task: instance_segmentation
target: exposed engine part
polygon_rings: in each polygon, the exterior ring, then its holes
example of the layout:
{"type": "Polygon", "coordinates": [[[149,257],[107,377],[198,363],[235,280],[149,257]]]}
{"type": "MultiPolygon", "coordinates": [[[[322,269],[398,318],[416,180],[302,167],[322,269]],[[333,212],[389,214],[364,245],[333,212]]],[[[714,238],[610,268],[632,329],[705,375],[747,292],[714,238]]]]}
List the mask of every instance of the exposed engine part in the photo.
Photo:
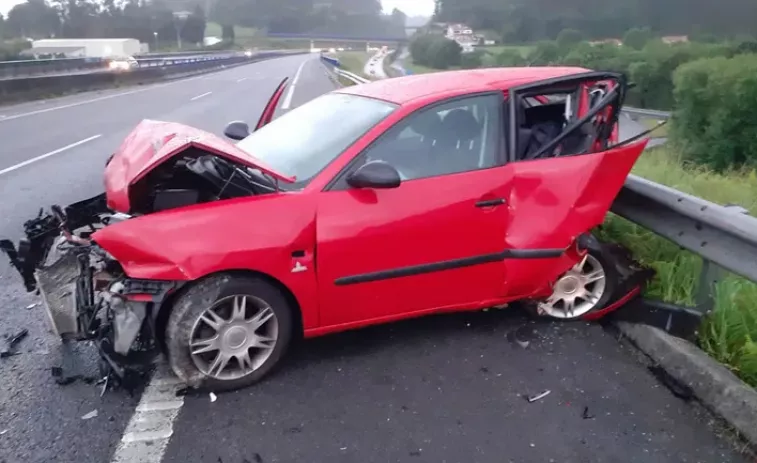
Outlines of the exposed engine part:
{"type": "Polygon", "coordinates": [[[131,200],[132,208],[131,213],[144,214],[196,204],[232,198],[272,193],[276,191],[276,183],[258,171],[235,163],[195,148],[189,148],[183,155],[168,161],[153,171],[134,185],[134,196],[131,200]]]}

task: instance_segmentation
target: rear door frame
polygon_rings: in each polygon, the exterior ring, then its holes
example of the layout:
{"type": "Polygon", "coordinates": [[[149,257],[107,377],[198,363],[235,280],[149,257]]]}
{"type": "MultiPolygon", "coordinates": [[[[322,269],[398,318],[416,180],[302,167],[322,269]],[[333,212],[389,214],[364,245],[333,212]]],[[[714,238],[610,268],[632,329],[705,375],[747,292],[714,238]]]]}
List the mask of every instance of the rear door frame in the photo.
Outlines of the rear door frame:
{"type": "MultiPolygon", "coordinates": [[[[617,117],[623,104],[628,87],[627,79],[623,73],[600,71],[589,71],[566,76],[546,79],[531,83],[514,87],[508,90],[507,106],[509,127],[507,127],[507,162],[517,162],[516,157],[518,142],[519,113],[518,109],[525,97],[543,95],[547,89],[551,92],[562,87],[569,90],[575,87],[580,87],[581,83],[587,81],[616,80],[620,87],[620,91],[618,103],[618,110],[615,116],[615,123],[617,123],[617,117]]],[[[572,103],[578,103],[579,99],[572,103]]]]}

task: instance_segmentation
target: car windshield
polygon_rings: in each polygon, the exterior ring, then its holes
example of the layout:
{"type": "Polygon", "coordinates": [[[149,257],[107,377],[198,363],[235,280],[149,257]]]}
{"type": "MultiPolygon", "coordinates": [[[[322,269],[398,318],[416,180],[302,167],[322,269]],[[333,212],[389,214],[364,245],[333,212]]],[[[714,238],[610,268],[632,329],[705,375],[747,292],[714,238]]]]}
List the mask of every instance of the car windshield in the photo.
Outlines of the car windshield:
{"type": "Polygon", "coordinates": [[[295,177],[297,186],[302,187],[331,162],[375,125],[394,111],[398,105],[365,97],[335,93],[329,93],[313,100],[276,119],[239,142],[237,146],[282,174],[295,177]]]}

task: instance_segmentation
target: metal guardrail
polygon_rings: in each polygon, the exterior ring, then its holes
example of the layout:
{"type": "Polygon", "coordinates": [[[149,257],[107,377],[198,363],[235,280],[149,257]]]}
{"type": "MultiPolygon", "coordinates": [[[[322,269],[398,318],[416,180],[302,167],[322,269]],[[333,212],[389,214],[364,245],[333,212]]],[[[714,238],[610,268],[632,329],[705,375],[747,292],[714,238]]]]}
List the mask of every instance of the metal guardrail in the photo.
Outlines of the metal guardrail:
{"type": "Polygon", "coordinates": [[[645,228],[700,256],[704,262],[699,281],[697,304],[700,312],[706,312],[712,309],[712,285],[719,279],[720,267],[757,283],[757,218],[748,215],[746,210],[736,205],[720,205],[631,174],[611,207],[612,212],[645,228]]]}
{"type": "Polygon", "coordinates": [[[248,64],[262,60],[307,52],[299,50],[289,50],[285,51],[261,51],[249,56],[243,53],[232,56],[201,57],[177,59],[152,59],[148,61],[149,65],[144,65],[128,71],[71,73],[58,75],[45,75],[0,79],[0,104],[53,96],[69,93],[109,88],[116,86],[140,84],[181,77],[203,72],[209,72],[227,67],[248,64]]]}
{"type": "MultiPolygon", "coordinates": [[[[757,283],[757,218],[750,215],[739,205],[720,205],[631,174],[610,208],[612,212],[645,228],[687,250],[700,256],[703,260],[697,291],[697,308],[692,308],[700,317],[712,310],[714,306],[714,284],[722,277],[723,269],[757,283]]],[[[671,117],[669,112],[627,107],[622,110],[633,117],[650,117],[665,119],[671,117]]],[[[338,68],[338,60],[324,58],[327,63],[336,62],[335,73],[357,84],[368,83],[366,79],[338,68]]]]}
{"type": "MultiPolygon", "coordinates": [[[[55,74],[61,75],[65,74],[88,73],[108,70],[108,63],[112,60],[107,58],[62,58],[60,59],[6,61],[0,62],[0,79],[32,77],[55,74]]],[[[226,51],[209,53],[195,52],[190,54],[184,53],[168,54],[170,53],[135,58],[140,68],[145,67],[167,66],[208,61],[214,61],[233,58],[243,55],[243,52],[233,52],[226,51]]]]}
{"type": "Polygon", "coordinates": [[[629,107],[624,107],[622,111],[634,118],[637,117],[642,117],[655,118],[663,120],[670,118],[671,114],[670,112],[664,111],[645,109],[629,107]]]}

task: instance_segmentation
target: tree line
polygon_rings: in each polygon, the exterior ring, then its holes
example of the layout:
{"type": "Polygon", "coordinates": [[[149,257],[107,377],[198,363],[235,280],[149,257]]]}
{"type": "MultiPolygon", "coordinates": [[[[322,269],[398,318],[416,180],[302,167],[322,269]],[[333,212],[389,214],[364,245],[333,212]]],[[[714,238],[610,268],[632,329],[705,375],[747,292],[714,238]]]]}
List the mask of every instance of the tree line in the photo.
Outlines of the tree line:
{"type": "Polygon", "coordinates": [[[224,39],[234,41],[234,26],[244,26],[277,33],[325,33],[403,37],[406,17],[401,11],[395,10],[389,15],[383,15],[380,0],[333,0],[326,2],[310,0],[79,0],[29,0],[12,8],[5,19],[0,15],[0,38],[136,38],[143,42],[154,43],[156,36],[162,45],[176,44],[178,28],[183,43],[201,43],[205,33],[206,21],[214,21],[222,25],[224,39]],[[177,19],[172,12],[185,11],[192,13],[184,19],[177,19]]]}
{"type": "Polygon", "coordinates": [[[579,31],[587,38],[619,38],[628,29],[648,27],[656,35],[714,35],[720,37],[732,37],[740,35],[757,35],[757,1],[750,0],[525,0],[436,0],[435,20],[446,22],[463,22],[475,29],[483,29],[496,31],[505,43],[554,40],[562,30],[571,29],[579,31]]]}
{"type": "Polygon", "coordinates": [[[115,0],[28,0],[10,9],[7,18],[0,17],[0,34],[4,39],[20,38],[134,38],[154,45],[156,40],[165,45],[173,45],[178,41],[177,32],[184,43],[198,44],[203,41],[206,23],[206,15],[200,5],[194,5],[188,12],[189,16],[177,18],[167,4],[158,0],[147,2],[136,0],[127,0],[123,2],[115,0]]]}
{"type": "Polygon", "coordinates": [[[461,54],[457,43],[437,34],[418,34],[410,44],[411,55],[415,63],[438,69],[496,67],[551,66],[576,66],[588,69],[623,72],[634,85],[627,95],[626,104],[630,106],[674,111],[671,134],[687,160],[718,170],[747,166],[757,169],[757,108],[757,40],[731,40],[669,44],[655,38],[645,29],[633,29],[626,34],[635,37],[622,46],[611,44],[589,44],[574,30],[564,30],[555,41],[541,41],[529,47],[509,47],[493,52],[484,47],[472,53],[461,54]]]}

